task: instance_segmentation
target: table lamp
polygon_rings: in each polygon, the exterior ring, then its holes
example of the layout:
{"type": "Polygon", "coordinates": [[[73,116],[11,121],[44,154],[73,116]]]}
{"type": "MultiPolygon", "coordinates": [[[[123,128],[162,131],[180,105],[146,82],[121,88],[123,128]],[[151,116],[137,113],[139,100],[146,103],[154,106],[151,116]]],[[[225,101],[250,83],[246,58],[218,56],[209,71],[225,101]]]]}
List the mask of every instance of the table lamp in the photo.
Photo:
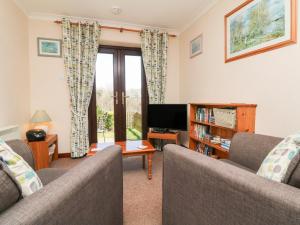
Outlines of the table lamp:
{"type": "Polygon", "coordinates": [[[30,121],[32,122],[30,123],[34,123],[37,124],[34,128],[35,129],[41,129],[45,131],[47,134],[48,132],[48,126],[44,124],[42,124],[41,123],[51,122],[51,119],[45,110],[37,110],[32,117],[30,121]],[[38,123],[39,124],[41,125],[38,125],[38,123]]]}
{"type": "Polygon", "coordinates": [[[26,132],[26,136],[28,141],[30,142],[37,141],[44,141],[46,137],[48,130],[48,126],[44,124],[47,122],[50,122],[51,120],[48,114],[43,110],[39,110],[35,112],[30,121],[31,122],[37,124],[41,124],[36,126],[32,129],[26,132]]]}

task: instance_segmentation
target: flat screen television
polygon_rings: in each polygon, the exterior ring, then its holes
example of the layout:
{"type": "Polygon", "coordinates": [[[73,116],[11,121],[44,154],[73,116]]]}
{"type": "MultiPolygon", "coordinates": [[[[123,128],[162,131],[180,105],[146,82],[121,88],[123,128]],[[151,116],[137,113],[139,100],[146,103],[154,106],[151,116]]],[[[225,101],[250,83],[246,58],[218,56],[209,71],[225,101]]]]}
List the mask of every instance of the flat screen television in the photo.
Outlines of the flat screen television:
{"type": "Polygon", "coordinates": [[[148,127],[150,128],[166,130],[177,130],[186,131],[187,129],[187,105],[185,104],[149,104],[148,107],[148,127]]]}

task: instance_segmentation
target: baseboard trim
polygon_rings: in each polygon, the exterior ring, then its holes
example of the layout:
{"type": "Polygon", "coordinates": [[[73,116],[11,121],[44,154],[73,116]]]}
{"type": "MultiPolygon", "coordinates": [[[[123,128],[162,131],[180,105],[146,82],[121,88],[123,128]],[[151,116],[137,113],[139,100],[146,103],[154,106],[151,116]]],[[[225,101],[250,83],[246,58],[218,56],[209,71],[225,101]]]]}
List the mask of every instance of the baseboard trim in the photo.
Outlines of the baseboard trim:
{"type": "Polygon", "coordinates": [[[70,158],[71,156],[71,154],[69,153],[59,153],[58,156],[58,158],[70,158]]]}

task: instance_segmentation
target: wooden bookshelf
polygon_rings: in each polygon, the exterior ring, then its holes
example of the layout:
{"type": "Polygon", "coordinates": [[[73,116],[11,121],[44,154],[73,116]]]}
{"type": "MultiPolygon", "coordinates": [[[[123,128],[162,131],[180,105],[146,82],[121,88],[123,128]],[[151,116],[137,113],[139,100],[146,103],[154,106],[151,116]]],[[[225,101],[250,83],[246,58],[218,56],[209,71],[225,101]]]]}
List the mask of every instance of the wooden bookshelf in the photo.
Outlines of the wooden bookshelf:
{"type": "Polygon", "coordinates": [[[189,145],[190,149],[196,150],[197,144],[201,143],[204,146],[208,146],[213,148],[213,155],[215,155],[219,158],[228,158],[229,154],[229,151],[223,148],[222,148],[220,144],[215,144],[206,139],[198,138],[195,133],[195,126],[200,125],[208,127],[211,135],[215,136],[219,136],[226,139],[232,139],[233,135],[238,132],[248,132],[255,133],[255,123],[256,109],[257,105],[255,104],[232,103],[228,104],[206,103],[190,103],[190,122],[189,145]],[[233,128],[221,126],[206,120],[202,120],[200,121],[196,119],[196,115],[198,108],[215,109],[213,108],[224,109],[232,109],[236,111],[235,126],[233,128]]]}
{"type": "Polygon", "coordinates": [[[215,124],[213,123],[211,123],[203,121],[191,120],[191,122],[198,124],[204,125],[212,127],[220,128],[221,129],[225,129],[233,131],[236,131],[236,129],[234,128],[223,127],[215,124]]]}

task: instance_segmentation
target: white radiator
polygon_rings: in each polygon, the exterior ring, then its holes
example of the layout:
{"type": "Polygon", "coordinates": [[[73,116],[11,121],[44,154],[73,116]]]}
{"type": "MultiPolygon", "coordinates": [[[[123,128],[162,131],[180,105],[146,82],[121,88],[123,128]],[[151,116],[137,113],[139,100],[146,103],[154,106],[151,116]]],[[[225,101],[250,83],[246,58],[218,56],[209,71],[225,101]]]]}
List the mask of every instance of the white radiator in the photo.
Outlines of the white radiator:
{"type": "Polygon", "coordinates": [[[0,128],[0,138],[6,141],[16,139],[20,139],[20,133],[19,126],[15,125],[11,126],[9,126],[0,128]]]}

